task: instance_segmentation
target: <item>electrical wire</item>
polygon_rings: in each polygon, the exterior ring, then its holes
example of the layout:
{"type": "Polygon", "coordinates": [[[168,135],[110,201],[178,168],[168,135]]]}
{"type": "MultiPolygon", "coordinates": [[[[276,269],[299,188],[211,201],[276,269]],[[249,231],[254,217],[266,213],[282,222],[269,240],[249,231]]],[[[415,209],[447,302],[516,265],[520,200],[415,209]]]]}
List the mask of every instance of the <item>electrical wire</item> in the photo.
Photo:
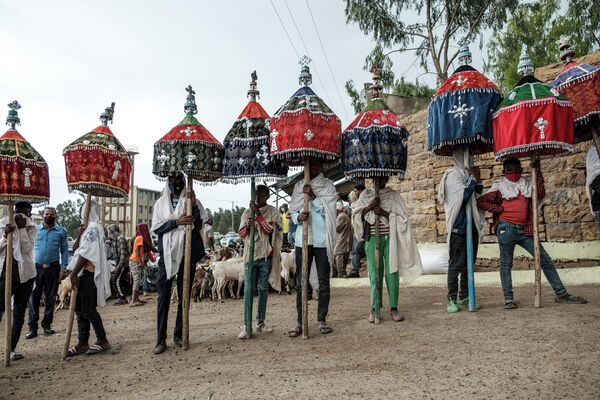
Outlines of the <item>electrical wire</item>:
{"type": "Polygon", "coordinates": [[[277,10],[274,5],[272,0],[269,0],[270,3],[282,27],[287,37],[292,48],[298,59],[300,59],[300,55],[293,43],[293,42],[281,18],[277,10]]]}

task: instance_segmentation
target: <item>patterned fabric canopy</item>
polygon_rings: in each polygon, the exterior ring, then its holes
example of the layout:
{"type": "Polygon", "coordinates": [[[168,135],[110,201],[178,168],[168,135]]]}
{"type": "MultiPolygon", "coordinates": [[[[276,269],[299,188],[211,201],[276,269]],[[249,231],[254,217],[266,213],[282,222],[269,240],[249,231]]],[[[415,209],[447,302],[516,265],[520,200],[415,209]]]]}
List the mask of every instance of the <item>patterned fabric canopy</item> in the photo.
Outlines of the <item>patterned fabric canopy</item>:
{"type": "Polygon", "coordinates": [[[553,93],[549,87],[532,76],[525,76],[504,99],[493,116],[494,144],[496,158],[515,157],[546,156],[572,152],[574,131],[573,120],[573,106],[565,97],[557,93],[553,93]]]}
{"type": "Polygon", "coordinates": [[[587,64],[581,64],[571,61],[564,68],[557,78],[553,81],[553,88],[571,101],[573,105],[576,128],[576,132],[575,141],[578,142],[590,139],[589,134],[591,124],[596,127],[600,127],[600,68],[587,64]]]}
{"type": "Polygon", "coordinates": [[[20,123],[17,110],[22,108],[16,100],[8,105],[10,109],[7,119],[7,124],[11,127],[0,138],[0,203],[5,204],[12,202],[27,202],[36,205],[41,205],[47,203],[49,196],[49,177],[48,166],[42,157],[19,133],[14,127],[20,123]]]}
{"type": "Polygon", "coordinates": [[[397,115],[388,109],[381,97],[380,70],[374,67],[374,82],[371,87],[372,97],[367,106],[344,131],[342,135],[342,162],[345,175],[349,178],[361,179],[397,175],[403,177],[407,164],[407,141],[409,133],[401,123],[397,115]]]}
{"type": "Polygon", "coordinates": [[[484,154],[493,151],[492,118],[492,113],[502,98],[502,94],[495,84],[482,74],[470,66],[471,55],[466,44],[461,47],[459,61],[462,65],[444,82],[433,97],[428,112],[428,150],[439,156],[450,157],[456,147],[463,147],[468,144],[472,155],[484,154]]]}
{"type": "Polygon", "coordinates": [[[112,122],[114,111],[114,102],[100,116],[102,124],[74,141],[63,150],[63,155],[65,160],[67,183],[70,191],[76,190],[99,197],[126,197],[129,193],[132,168],[132,162],[126,150],[108,127],[108,121],[112,122]]]}
{"type": "Polygon", "coordinates": [[[272,117],[270,125],[270,146],[271,154],[274,158],[283,160],[287,165],[303,165],[302,158],[308,156],[321,158],[325,160],[338,160],[340,151],[341,122],[329,107],[315,93],[309,86],[311,82],[311,76],[308,65],[304,65],[301,71],[300,82],[303,86],[295,92],[292,96],[272,117]]]}
{"type": "Polygon", "coordinates": [[[154,144],[154,150],[153,173],[159,177],[165,178],[177,172],[183,172],[195,180],[202,182],[213,182],[221,177],[224,154],[224,147],[194,116],[197,112],[195,101],[195,93],[190,85],[186,89],[188,93],[187,100],[184,108],[186,115],[182,121],[154,144]]]}
{"type": "Polygon", "coordinates": [[[281,179],[287,177],[287,168],[282,165],[280,160],[276,160],[271,157],[269,149],[269,141],[268,114],[256,100],[259,92],[256,88],[256,71],[252,75],[251,87],[247,94],[250,100],[224,139],[225,154],[222,181],[229,183],[234,183],[255,177],[266,179],[281,179]]]}

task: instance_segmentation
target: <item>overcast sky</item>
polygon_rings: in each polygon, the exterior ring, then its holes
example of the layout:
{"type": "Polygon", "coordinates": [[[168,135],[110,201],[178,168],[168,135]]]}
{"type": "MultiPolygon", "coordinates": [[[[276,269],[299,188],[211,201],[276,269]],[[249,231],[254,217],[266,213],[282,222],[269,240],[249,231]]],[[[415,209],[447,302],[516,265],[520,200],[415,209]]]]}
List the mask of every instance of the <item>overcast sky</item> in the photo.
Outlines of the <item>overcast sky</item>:
{"type": "MultiPolygon", "coordinates": [[[[4,119],[8,110],[5,105],[16,98],[23,107],[19,113],[22,123],[18,130],[39,151],[49,164],[51,179],[51,205],[75,196],[68,194],[62,149],[75,139],[99,125],[98,116],[111,101],[116,102],[113,132],[126,147],[137,146],[140,154],[136,157],[135,182],[140,187],[162,190],[163,184],[152,175],[153,144],[184,117],[185,87],[190,83],[195,89],[199,121],[221,142],[247,101],[246,94],[251,72],[257,69],[261,103],[270,115],[285,102],[298,87],[298,58],[283,29],[269,0],[242,1],[124,0],[84,1],[0,0],[0,48],[3,52],[0,67],[0,116],[4,119]]],[[[370,79],[370,74],[362,69],[365,57],[374,46],[374,42],[353,24],[347,25],[344,12],[345,2],[337,0],[308,0],[337,84],[337,89],[330,73],[305,0],[286,0],[312,59],[313,88],[332,108],[341,119],[343,129],[354,117],[344,86],[345,80],[352,79],[360,86],[370,79]]],[[[249,184],[196,187],[197,195],[207,208],[230,207],[232,199],[245,208],[249,199],[249,184]]],[[[307,53],[284,1],[272,0],[299,55],[307,53]]],[[[412,54],[393,54],[394,72],[411,80],[422,73],[412,54]]],[[[473,65],[479,69],[480,61],[475,55],[473,65]]],[[[434,79],[423,77],[431,86],[434,79]]]]}

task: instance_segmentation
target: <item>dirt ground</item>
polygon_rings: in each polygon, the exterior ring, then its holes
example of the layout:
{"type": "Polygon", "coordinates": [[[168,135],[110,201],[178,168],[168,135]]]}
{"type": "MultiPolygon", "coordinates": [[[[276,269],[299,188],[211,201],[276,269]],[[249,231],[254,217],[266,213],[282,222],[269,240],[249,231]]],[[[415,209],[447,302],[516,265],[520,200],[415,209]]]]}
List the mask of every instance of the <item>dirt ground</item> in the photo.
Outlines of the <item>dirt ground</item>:
{"type": "MultiPolygon", "coordinates": [[[[18,349],[27,357],[0,371],[0,399],[42,398],[47,399],[304,399],[349,398],[380,399],[384,398],[439,399],[600,399],[600,287],[576,287],[572,291],[591,300],[587,305],[555,305],[550,290],[543,289],[543,309],[533,309],[533,288],[516,288],[515,297],[522,307],[511,311],[502,310],[500,288],[478,288],[478,298],[483,307],[477,314],[466,311],[451,315],[445,312],[443,288],[401,288],[401,310],[406,317],[405,322],[392,323],[386,310],[384,322],[378,326],[366,323],[370,293],[367,288],[333,289],[329,321],[335,332],[322,336],[313,328],[310,339],[288,338],[285,332],[294,325],[294,296],[270,294],[267,316],[274,332],[258,334],[250,341],[237,340],[243,301],[230,299],[222,303],[191,303],[191,348],[187,351],[171,348],[158,357],[152,354],[155,338],[155,298],[151,297],[148,305],[137,308],[107,306],[101,310],[109,338],[119,353],[77,357],[67,361],[60,360],[67,312],[59,312],[54,324],[60,335],[25,341],[26,328],[18,349]]],[[[316,301],[310,301],[311,322],[315,319],[316,301]]],[[[4,338],[3,322],[0,335],[4,338]]]]}

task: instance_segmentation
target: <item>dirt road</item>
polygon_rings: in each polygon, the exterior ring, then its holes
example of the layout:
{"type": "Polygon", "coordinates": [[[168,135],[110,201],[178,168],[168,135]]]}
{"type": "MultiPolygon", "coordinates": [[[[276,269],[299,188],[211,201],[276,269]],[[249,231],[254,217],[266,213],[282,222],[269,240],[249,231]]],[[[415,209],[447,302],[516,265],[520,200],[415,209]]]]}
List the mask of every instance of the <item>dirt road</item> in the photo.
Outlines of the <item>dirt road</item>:
{"type": "MultiPolygon", "coordinates": [[[[0,399],[44,398],[49,399],[324,399],[383,399],[600,399],[600,287],[578,287],[572,292],[589,298],[590,304],[579,306],[553,304],[550,290],[543,289],[543,309],[533,309],[533,288],[516,288],[515,295],[522,307],[512,311],[502,310],[500,288],[479,288],[478,295],[483,308],[477,313],[462,312],[448,315],[443,304],[444,290],[440,288],[410,288],[401,290],[401,309],[407,321],[393,324],[387,317],[379,327],[366,323],[369,300],[368,288],[333,289],[329,320],[335,332],[321,336],[313,327],[310,340],[288,338],[285,332],[295,324],[294,296],[271,294],[267,312],[268,322],[275,330],[271,333],[263,333],[248,341],[237,340],[242,310],[242,300],[227,300],[223,303],[192,303],[190,351],[171,348],[159,357],[151,353],[155,339],[155,299],[151,297],[148,305],[136,308],[108,306],[100,310],[111,342],[120,349],[118,353],[77,357],[65,362],[60,357],[64,335],[25,340],[26,328],[18,349],[27,357],[8,368],[0,368],[0,399]]],[[[67,312],[60,311],[54,326],[63,334],[67,312]]],[[[316,302],[311,301],[311,320],[315,318],[316,302]]],[[[0,334],[4,338],[3,322],[0,334]]]]}

